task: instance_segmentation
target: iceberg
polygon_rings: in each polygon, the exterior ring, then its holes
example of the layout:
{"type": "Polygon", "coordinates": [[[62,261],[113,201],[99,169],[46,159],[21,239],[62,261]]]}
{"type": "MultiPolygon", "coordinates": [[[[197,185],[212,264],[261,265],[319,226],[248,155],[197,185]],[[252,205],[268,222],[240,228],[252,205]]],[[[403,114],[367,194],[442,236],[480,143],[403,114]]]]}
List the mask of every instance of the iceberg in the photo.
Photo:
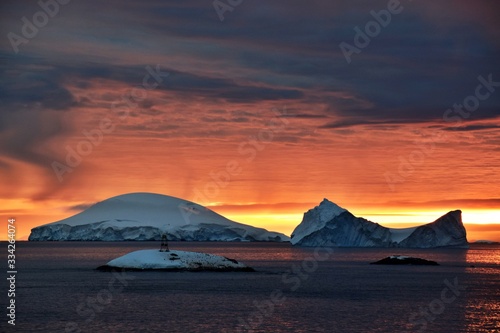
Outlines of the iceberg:
{"type": "Polygon", "coordinates": [[[120,270],[155,270],[180,271],[255,271],[250,267],[233,259],[211,254],[195,252],[171,250],[169,251],[162,251],[151,249],[145,249],[132,252],[110,261],[105,265],[98,267],[97,270],[105,271],[120,270]]]}
{"type": "Polygon", "coordinates": [[[291,234],[291,244],[299,246],[359,247],[391,247],[414,248],[457,247],[468,247],[465,228],[462,222],[460,210],[451,211],[431,223],[416,227],[400,229],[385,227],[365,219],[355,216],[345,209],[340,207],[327,199],[324,199],[319,205],[305,213],[302,221],[291,234]]]}
{"type": "Polygon", "coordinates": [[[163,234],[167,234],[170,241],[263,241],[284,242],[290,240],[286,235],[232,221],[201,205],[175,197],[151,193],[131,193],[114,197],[100,202],[94,205],[80,213],[65,219],[33,228],[29,237],[29,241],[122,241],[133,240],[137,241],[160,240],[163,234]]]}

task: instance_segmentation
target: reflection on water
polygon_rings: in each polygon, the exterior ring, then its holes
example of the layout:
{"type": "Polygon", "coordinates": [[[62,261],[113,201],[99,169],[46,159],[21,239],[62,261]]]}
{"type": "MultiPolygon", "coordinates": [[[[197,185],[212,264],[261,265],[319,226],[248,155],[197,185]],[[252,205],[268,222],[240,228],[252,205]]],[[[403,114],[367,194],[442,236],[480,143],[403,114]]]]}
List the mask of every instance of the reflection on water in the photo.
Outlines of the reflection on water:
{"type": "Polygon", "coordinates": [[[467,262],[476,264],[485,265],[489,265],[497,267],[500,263],[500,255],[499,246],[493,245],[472,245],[470,249],[467,250],[467,262]]]}
{"type": "Polygon", "coordinates": [[[467,271],[475,282],[470,284],[468,291],[468,299],[466,311],[467,328],[467,332],[476,332],[480,333],[493,332],[500,332],[500,250],[498,246],[486,245],[474,245],[467,251],[467,262],[471,264],[467,271]]]}
{"type": "Polygon", "coordinates": [[[490,299],[476,299],[468,304],[466,309],[468,326],[467,327],[467,332],[487,333],[494,332],[500,332],[500,304],[498,291],[493,291],[492,289],[491,293],[496,293],[495,297],[490,297],[490,299]]]}
{"type": "MultiPolygon", "coordinates": [[[[96,272],[94,268],[128,252],[146,248],[159,248],[158,242],[127,242],[113,243],[91,242],[57,242],[31,243],[20,242],[17,248],[19,277],[17,297],[19,321],[18,332],[63,332],[68,322],[75,322],[83,332],[240,332],[247,332],[251,324],[254,332],[415,332],[424,327],[426,332],[499,332],[500,247],[474,245],[469,249],[440,249],[426,250],[404,249],[335,249],[327,260],[311,265],[310,259],[314,257],[315,248],[293,248],[288,244],[244,243],[203,243],[171,242],[170,249],[206,252],[222,255],[242,261],[257,269],[257,273],[186,273],[140,272],[129,273],[135,278],[89,320],[85,300],[96,298],[100,291],[105,290],[113,277],[110,273],[96,272]],[[418,266],[408,267],[368,265],[391,254],[411,255],[438,261],[442,266],[418,266]],[[465,287],[452,302],[443,301],[443,290],[454,284],[455,278],[460,287],[465,287]],[[279,290],[285,299],[279,304],[268,305],[272,292],[279,290]]],[[[454,295],[447,290],[445,300],[454,295]]]]}

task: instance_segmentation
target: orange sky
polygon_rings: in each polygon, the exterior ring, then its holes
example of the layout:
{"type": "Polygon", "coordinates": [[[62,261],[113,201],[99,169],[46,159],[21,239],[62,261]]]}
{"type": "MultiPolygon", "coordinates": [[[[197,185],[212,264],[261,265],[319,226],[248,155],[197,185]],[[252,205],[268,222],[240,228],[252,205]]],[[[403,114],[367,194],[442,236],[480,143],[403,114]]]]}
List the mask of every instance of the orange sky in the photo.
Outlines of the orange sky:
{"type": "MultiPolygon", "coordinates": [[[[300,221],[304,212],[318,204],[325,197],[348,209],[355,214],[387,226],[402,227],[431,222],[450,210],[461,209],[467,227],[469,240],[486,239],[500,240],[500,227],[499,200],[495,198],[497,189],[490,184],[500,183],[500,178],[492,168],[483,167],[479,161],[488,160],[492,166],[498,158],[491,157],[488,150],[472,145],[465,146],[462,137],[451,135],[437,142],[428,155],[402,182],[389,185],[383,175],[387,172],[398,174],[399,156],[407,157],[420,144],[429,144],[430,131],[413,126],[407,128],[399,126],[388,133],[382,128],[360,128],[347,132],[316,129],[318,120],[297,119],[292,116],[280,119],[275,116],[286,112],[292,115],[290,106],[272,111],[273,105],[264,105],[261,117],[238,129],[224,128],[203,129],[193,111],[178,115],[177,123],[186,122],[188,131],[173,134],[171,138],[156,137],[154,131],[147,137],[135,135],[125,128],[139,121],[155,124],[154,120],[132,119],[122,126],[118,118],[113,118],[117,125],[116,130],[104,136],[101,143],[93,149],[71,173],[64,173],[62,183],[54,182],[57,178],[54,172],[48,182],[42,171],[32,166],[19,163],[12,176],[19,181],[17,187],[11,186],[12,199],[1,199],[2,215],[17,217],[18,239],[26,239],[31,227],[70,216],[78,212],[79,205],[88,205],[115,195],[131,192],[153,192],[177,196],[203,204],[234,220],[289,234],[300,221]],[[218,137],[218,131],[234,131],[230,140],[218,137]],[[303,132],[300,139],[308,145],[292,141],[297,132],[303,132]],[[273,140],[262,141],[258,139],[259,131],[266,135],[273,140]],[[283,126],[273,130],[269,124],[277,125],[277,121],[284,121],[283,126]],[[251,144],[253,136],[258,140],[251,144]],[[463,152],[457,157],[457,149],[463,152]],[[488,182],[481,181],[487,176],[488,182]],[[446,160],[446,168],[441,167],[446,160]]],[[[74,121],[75,133],[92,128],[90,120],[79,125],[74,121]]],[[[75,147],[86,137],[75,136],[65,142],[66,146],[75,147]]],[[[78,115],[81,110],[74,110],[67,116],[70,123],[72,114],[78,115]]]]}
{"type": "MultiPolygon", "coordinates": [[[[496,18],[497,6],[489,1],[441,1],[437,3],[416,2],[404,4],[404,10],[366,46],[353,53],[349,63],[340,43],[356,44],[355,28],[371,21],[370,12],[387,3],[338,1],[324,2],[277,1],[263,9],[262,4],[247,3],[226,14],[224,22],[207,2],[112,2],[103,3],[91,1],[69,3],[30,41],[14,46],[9,38],[0,39],[0,196],[1,240],[6,238],[7,218],[16,217],[18,239],[26,239],[32,227],[71,216],[92,203],[129,192],[155,192],[195,201],[237,221],[289,234],[301,220],[302,214],[326,198],[358,215],[388,226],[405,226],[431,222],[451,210],[462,209],[470,241],[482,239],[500,240],[500,23],[496,18]],[[462,109],[453,106],[470,103],[462,109]]],[[[36,3],[26,4],[10,1],[1,6],[0,21],[1,32],[22,34],[21,18],[40,9],[36,3]]]]}

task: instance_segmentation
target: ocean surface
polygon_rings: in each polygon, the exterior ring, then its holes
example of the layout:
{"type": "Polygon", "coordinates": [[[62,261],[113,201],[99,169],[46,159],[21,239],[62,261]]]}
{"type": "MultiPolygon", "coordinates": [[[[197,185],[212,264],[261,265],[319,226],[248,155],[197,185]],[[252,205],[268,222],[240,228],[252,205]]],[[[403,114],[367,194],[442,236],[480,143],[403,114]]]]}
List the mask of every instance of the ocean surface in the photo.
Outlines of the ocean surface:
{"type": "MultiPolygon", "coordinates": [[[[428,332],[500,332],[500,247],[495,245],[472,245],[470,249],[336,249],[294,248],[287,244],[265,243],[201,243],[171,242],[171,250],[199,251],[222,255],[241,261],[258,270],[254,272],[131,272],[121,273],[101,272],[94,269],[112,259],[135,250],[160,247],[158,242],[16,242],[16,326],[7,325],[6,309],[0,327],[1,332],[189,332],[211,333],[215,332],[428,332]],[[393,254],[415,256],[439,262],[441,266],[385,266],[368,264],[393,254]]],[[[8,301],[5,281],[2,290],[1,305],[4,310],[8,301]]],[[[7,250],[7,243],[1,242],[2,246],[7,250]]]]}

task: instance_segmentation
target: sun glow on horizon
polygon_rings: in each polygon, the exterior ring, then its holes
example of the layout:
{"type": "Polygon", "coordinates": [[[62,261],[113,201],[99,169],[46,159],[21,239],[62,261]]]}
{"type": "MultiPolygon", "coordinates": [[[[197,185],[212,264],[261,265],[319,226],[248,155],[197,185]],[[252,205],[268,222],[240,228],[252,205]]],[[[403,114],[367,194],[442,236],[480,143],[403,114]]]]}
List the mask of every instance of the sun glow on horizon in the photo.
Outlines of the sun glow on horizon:
{"type": "Polygon", "coordinates": [[[268,213],[258,213],[254,214],[225,214],[224,216],[236,222],[252,225],[252,226],[266,229],[269,231],[279,232],[284,234],[290,236],[294,229],[300,222],[302,218],[302,213],[296,213],[284,214],[280,213],[278,214],[268,213]]]}
{"type": "Polygon", "coordinates": [[[500,224],[500,210],[469,210],[465,211],[462,211],[462,219],[464,223],[485,225],[488,224],[500,224]]]}
{"type": "MultiPolygon", "coordinates": [[[[271,231],[281,232],[289,236],[295,228],[302,220],[303,212],[285,213],[256,212],[254,213],[234,213],[221,211],[220,213],[226,217],[237,222],[248,224],[257,227],[265,228],[271,231]]],[[[397,213],[375,213],[371,210],[365,214],[361,211],[355,213],[356,216],[365,218],[386,227],[393,228],[406,228],[419,226],[433,222],[445,214],[443,210],[403,211],[402,210],[397,213]]],[[[500,212],[495,210],[467,210],[466,212],[462,211],[462,220],[467,229],[473,229],[469,226],[478,225],[490,226],[494,229],[500,231],[500,212]]],[[[468,232],[471,239],[479,239],[474,232],[468,232]]]]}
{"type": "MultiPolygon", "coordinates": [[[[205,206],[234,221],[273,231],[282,233],[289,236],[302,220],[304,214],[308,209],[313,208],[314,204],[288,202],[284,204],[249,203],[237,204],[226,202],[213,202],[205,206]]],[[[10,207],[2,212],[5,220],[12,217],[17,218],[17,234],[18,240],[27,239],[31,229],[36,226],[53,222],[78,214],[83,209],[77,209],[85,202],[79,201],[50,200],[41,205],[37,202],[28,200],[8,199],[1,199],[0,204],[4,207],[10,207]]],[[[432,222],[445,214],[450,209],[433,207],[427,209],[423,208],[393,207],[382,206],[378,207],[355,207],[351,208],[346,205],[347,209],[356,216],[364,218],[389,228],[405,228],[418,226],[432,222]]],[[[468,233],[469,240],[482,239],[488,239],[500,241],[500,210],[490,209],[475,209],[463,208],[462,213],[462,219],[468,233]]],[[[7,240],[7,232],[3,230],[0,234],[0,240],[7,240]]]]}

